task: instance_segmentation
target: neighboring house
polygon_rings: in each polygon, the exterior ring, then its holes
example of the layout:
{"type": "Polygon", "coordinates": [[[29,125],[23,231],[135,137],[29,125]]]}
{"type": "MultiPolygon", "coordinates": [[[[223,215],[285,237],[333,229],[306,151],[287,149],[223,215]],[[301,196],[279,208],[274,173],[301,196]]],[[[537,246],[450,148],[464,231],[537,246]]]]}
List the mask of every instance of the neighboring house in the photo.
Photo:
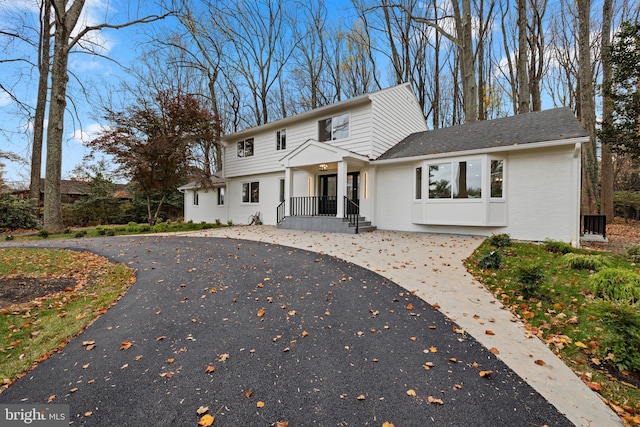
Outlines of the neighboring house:
{"type": "Polygon", "coordinates": [[[325,231],[348,231],[349,223],[391,230],[487,235],[507,232],[515,239],[540,241],[548,238],[577,244],[579,239],[580,156],[582,144],[590,139],[568,107],[429,131],[410,84],[403,84],[232,134],[224,138],[224,175],[207,189],[194,184],[182,187],[185,194],[185,220],[247,223],[251,215],[260,212],[262,221],[279,227],[325,231]]]}
{"type": "MultiPolygon", "coordinates": [[[[60,185],[61,199],[62,203],[75,203],[76,201],[88,198],[92,193],[91,185],[89,182],[74,180],[66,180],[62,179],[60,185]]],[[[133,198],[128,192],[127,185],[121,184],[113,184],[113,190],[112,197],[119,199],[125,199],[129,200],[133,198]]],[[[14,189],[10,193],[18,197],[25,198],[29,198],[29,191],[28,187],[20,189],[14,189]]],[[[39,202],[42,207],[44,203],[44,197],[45,179],[41,177],[40,184],[40,198],[39,202]]]]}

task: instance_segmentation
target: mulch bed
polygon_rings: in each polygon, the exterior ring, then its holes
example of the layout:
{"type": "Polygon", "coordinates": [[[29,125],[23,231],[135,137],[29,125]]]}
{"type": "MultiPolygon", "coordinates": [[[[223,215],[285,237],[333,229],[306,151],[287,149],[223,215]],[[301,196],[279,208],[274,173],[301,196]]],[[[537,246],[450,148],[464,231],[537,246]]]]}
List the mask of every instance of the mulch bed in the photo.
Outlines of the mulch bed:
{"type": "Polygon", "coordinates": [[[14,304],[18,304],[28,302],[43,296],[63,291],[70,288],[73,289],[77,282],[72,278],[58,277],[44,278],[22,277],[12,278],[0,277],[0,309],[8,307],[14,304]]]}

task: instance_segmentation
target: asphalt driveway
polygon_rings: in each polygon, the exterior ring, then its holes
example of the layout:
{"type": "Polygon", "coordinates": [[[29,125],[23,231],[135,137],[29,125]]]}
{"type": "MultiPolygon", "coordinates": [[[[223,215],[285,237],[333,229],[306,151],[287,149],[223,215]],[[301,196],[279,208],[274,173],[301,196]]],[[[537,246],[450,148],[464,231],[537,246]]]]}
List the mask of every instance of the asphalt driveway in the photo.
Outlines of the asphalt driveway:
{"type": "Polygon", "coordinates": [[[215,417],[215,426],[268,426],[288,420],[290,426],[381,426],[386,420],[397,426],[567,426],[572,424],[531,387],[471,336],[459,333],[458,326],[421,299],[372,271],[325,255],[271,244],[223,238],[151,237],[42,241],[41,245],[89,250],[136,269],[137,282],[128,293],[110,310],[64,348],[0,395],[0,403],[45,403],[54,394],[53,402],[70,404],[72,425],[103,426],[197,426],[199,407],[206,406],[215,417]],[[82,341],[95,341],[95,348],[87,351],[82,341]]]}

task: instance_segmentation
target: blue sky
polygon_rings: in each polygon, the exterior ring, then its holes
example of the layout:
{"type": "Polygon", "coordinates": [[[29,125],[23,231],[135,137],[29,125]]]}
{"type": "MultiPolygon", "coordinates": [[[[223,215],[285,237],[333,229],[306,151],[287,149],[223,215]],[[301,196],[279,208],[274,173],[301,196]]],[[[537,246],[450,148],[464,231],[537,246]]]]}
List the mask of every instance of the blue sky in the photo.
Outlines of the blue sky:
{"type": "MultiPolygon", "coordinates": [[[[67,106],[77,110],[80,121],[68,113],[65,119],[65,138],[63,148],[63,178],[69,178],[71,170],[81,163],[88,151],[83,143],[96,136],[101,127],[95,112],[80,90],[80,82],[92,98],[110,85],[117,85],[120,80],[126,77],[123,67],[131,65],[142,49],[145,38],[142,28],[131,27],[118,30],[106,30],[92,33],[91,40],[102,47],[98,52],[110,60],[78,50],[69,57],[69,72],[78,77],[70,76],[69,93],[74,102],[67,106]]],[[[28,182],[29,174],[31,130],[32,126],[27,117],[18,108],[6,92],[0,90],[0,150],[13,152],[26,159],[24,163],[2,161],[5,165],[5,180],[11,182],[28,182]]],[[[159,8],[152,8],[152,2],[139,2],[144,5],[142,10],[128,0],[87,0],[81,24],[93,25],[105,22],[117,24],[129,21],[137,16],[160,13],[159,8]]],[[[11,90],[23,102],[35,106],[37,83],[37,73],[24,62],[1,63],[0,83],[11,90]]],[[[38,18],[37,0],[0,0],[0,26],[5,29],[17,26],[32,36],[34,32],[29,29],[37,26],[38,18]]],[[[6,47],[6,39],[0,39],[0,61],[20,57],[35,61],[36,51],[26,44],[14,42],[6,47]]],[[[171,20],[147,25],[172,25],[171,20]]]]}

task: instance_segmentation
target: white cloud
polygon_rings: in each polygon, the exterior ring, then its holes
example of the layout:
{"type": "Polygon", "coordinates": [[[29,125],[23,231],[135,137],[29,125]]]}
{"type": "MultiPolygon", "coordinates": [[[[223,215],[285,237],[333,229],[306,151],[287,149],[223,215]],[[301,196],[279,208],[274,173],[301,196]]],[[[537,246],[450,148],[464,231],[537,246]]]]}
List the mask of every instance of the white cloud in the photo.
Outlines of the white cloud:
{"type": "Polygon", "coordinates": [[[105,130],[103,126],[97,123],[93,123],[86,126],[82,129],[75,129],[68,139],[74,141],[79,144],[84,144],[99,136],[99,134],[105,130]]]}
{"type": "Polygon", "coordinates": [[[0,107],[4,107],[10,105],[13,101],[9,94],[7,92],[3,91],[1,91],[0,94],[0,107]]]}

